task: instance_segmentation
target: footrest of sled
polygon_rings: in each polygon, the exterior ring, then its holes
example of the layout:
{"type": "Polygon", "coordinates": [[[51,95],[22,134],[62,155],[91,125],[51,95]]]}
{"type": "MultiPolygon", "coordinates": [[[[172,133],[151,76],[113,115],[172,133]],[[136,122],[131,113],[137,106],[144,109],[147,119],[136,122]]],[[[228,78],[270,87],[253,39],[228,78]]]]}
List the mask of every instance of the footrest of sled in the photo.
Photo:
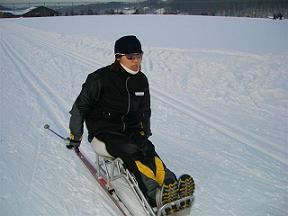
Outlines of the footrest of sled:
{"type": "Polygon", "coordinates": [[[161,207],[157,212],[157,216],[173,215],[172,214],[174,213],[190,207],[191,207],[193,200],[193,196],[188,196],[183,198],[182,198],[166,204],[161,207]]]}

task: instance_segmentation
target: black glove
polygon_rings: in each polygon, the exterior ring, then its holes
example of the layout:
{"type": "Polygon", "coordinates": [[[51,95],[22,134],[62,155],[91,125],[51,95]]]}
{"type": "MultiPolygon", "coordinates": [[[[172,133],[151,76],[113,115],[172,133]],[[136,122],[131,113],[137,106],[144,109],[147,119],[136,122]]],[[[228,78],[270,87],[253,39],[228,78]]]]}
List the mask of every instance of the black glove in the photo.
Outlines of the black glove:
{"type": "Polygon", "coordinates": [[[81,143],[81,139],[75,139],[74,135],[70,134],[70,138],[67,138],[67,142],[68,141],[66,145],[67,148],[70,149],[78,148],[79,147],[81,143]]]}

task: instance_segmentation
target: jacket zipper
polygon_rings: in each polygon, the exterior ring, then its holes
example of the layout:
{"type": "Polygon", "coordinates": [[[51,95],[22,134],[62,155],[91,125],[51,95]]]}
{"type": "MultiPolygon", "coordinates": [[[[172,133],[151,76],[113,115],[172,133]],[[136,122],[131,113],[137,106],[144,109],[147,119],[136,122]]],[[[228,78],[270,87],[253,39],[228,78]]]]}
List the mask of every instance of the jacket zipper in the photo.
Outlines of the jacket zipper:
{"type": "Polygon", "coordinates": [[[128,114],[130,110],[130,103],[131,103],[130,99],[131,101],[130,97],[130,93],[128,87],[128,81],[130,77],[127,77],[126,80],[126,88],[128,96],[128,106],[126,114],[124,114],[121,118],[123,125],[123,133],[126,129],[126,125],[124,119],[127,114],[128,116],[128,114]]]}

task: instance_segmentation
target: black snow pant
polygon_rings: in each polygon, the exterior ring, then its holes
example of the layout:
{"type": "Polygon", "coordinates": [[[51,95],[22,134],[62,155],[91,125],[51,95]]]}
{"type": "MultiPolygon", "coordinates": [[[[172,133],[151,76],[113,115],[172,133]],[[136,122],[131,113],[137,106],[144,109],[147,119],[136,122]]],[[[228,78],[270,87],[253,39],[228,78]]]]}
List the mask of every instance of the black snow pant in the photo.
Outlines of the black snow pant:
{"type": "Polygon", "coordinates": [[[132,131],[123,133],[111,132],[102,132],[95,137],[105,143],[108,153],[114,157],[119,157],[123,160],[124,164],[129,171],[133,173],[136,179],[141,190],[146,197],[148,201],[152,207],[156,206],[156,194],[157,190],[161,187],[165,180],[172,178],[172,179],[176,179],[175,174],[168,169],[166,167],[156,152],[154,146],[150,140],[145,136],[141,135],[140,131],[132,131]]]}

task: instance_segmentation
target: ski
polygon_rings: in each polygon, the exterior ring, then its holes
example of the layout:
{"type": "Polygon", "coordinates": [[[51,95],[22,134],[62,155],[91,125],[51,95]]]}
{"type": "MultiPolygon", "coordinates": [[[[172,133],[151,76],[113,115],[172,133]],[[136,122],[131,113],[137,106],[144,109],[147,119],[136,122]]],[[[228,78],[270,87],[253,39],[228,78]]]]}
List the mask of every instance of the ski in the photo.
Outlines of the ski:
{"type": "Polygon", "coordinates": [[[98,175],[97,170],[95,167],[80,150],[79,148],[75,148],[74,150],[76,154],[90,172],[104,192],[105,192],[114,204],[118,211],[124,216],[132,216],[131,212],[129,210],[121,200],[120,198],[116,193],[114,189],[114,188],[109,185],[107,180],[102,176],[98,175]]]}

